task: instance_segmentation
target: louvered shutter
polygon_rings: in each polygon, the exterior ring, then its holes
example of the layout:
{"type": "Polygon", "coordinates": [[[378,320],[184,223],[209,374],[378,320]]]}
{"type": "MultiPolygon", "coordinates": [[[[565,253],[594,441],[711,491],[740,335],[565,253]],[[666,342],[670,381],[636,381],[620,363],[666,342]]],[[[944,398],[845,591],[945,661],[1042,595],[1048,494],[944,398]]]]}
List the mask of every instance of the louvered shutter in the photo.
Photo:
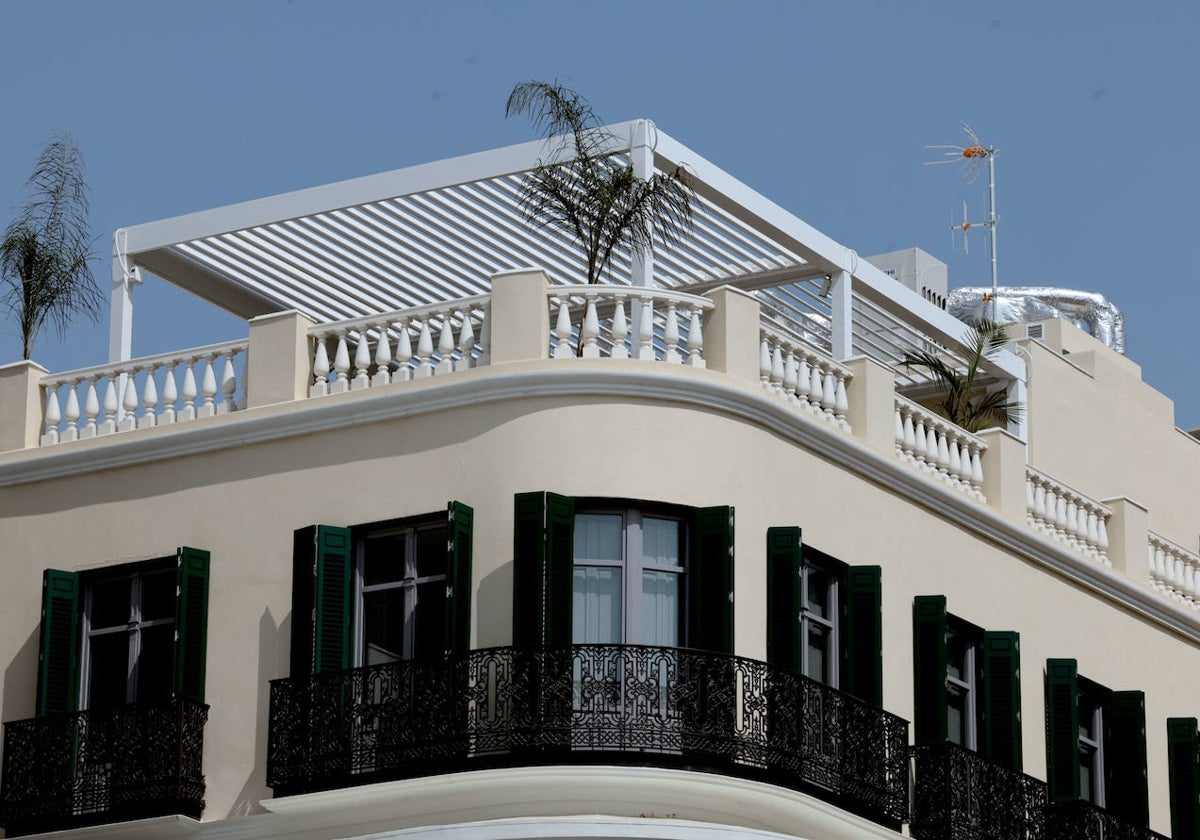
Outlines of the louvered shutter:
{"type": "Polygon", "coordinates": [[[447,556],[446,560],[447,590],[445,634],[445,656],[452,656],[466,653],[470,646],[472,579],[473,508],[459,502],[452,502],[448,504],[447,521],[447,556]]]}
{"type": "Polygon", "coordinates": [[[572,498],[546,492],[516,493],[514,518],[513,640],[519,646],[569,645],[572,641],[572,601],[574,550],[574,502],[572,498]]]}
{"type": "Polygon", "coordinates": [[[546,516],[544,643],[550,646],[570,645],[573,640],[573,623],[572,619],[574,560],[574,499],[552,493],[547,493],[545,506],[546,516]]]}
{"type": "Polygon", "coordinates": [[[1143,691],[1118,691],[1112,693],[1107,710],[1105,728],[1106,806],[1110,811],[1129,823],[1141,827],[1148,826],[1147,755],[1145,724],[1145,699],[1143,691]]]}
{"type": "Polygon", "coordinates": [[[79,677],[78,671],[80,586],[78,574],[48,569],[43,574],[36,713],[40,716],[62,712],[72,712],[77,710],[79,677]]]}
{"type": "Polygon", "coordinates": [[[1021,703],[1019,637],[1016,632],[1000,631],[988,631],[983,634],[983,679],[984,727],[982,743],[982,754],[991,761],[1009,770],[1021,772],[1023,760],[1021,732],[1021,703]]]}
{"type": "Polygon", "coordinates": [[[1200,749],[1196,718],[1168,718],[1167,723],[1167,734],[1171,820],[1171,837],[1175,840],[1200,840],[1200,765],[1197,760],[1200,749]]]}
{"type": "Polygon", "coordinates": [[[847,573],[844,644],[846,666],[841,688],[848,693],[877,707],[882,707],[882,669],[881,568],[877,566],[851,566],[847,573]]]}
{"type": "MultiPolygon", "coordinates": [[[[310,656],[299,673],[312,674],[345,669],[351,666],[351,624],[352,614],[351,541],[349,528],[327,526],[314,526],[297,532],[297,543],[306,536],[312,541],[307,545],[296,545],[296,574],[308,577],[310,582],[301,590],[310,595],[306,603],[295,604],[294,620],[303,613],[309,616],[307,621],[300,621],[296,626],[309,631],[307,643],[301,645],[310,656]],[[307,566],[301,569],[307,559],[307,566]]],[[[293,656],[293,667],[299,664],[293,656]]],[[[294,628],[293,639],[298,635],[294,628]]]]}
{"type": "Polygon", "coordinates": [[[176,696],[198,703],[204,703],[205,682],[210,555],[208,551],[181,546],[177,551],[177,581],[175,607],[174,683],[173,689],[176,696]]]}
{"type": "Polygon", "coordinates": [[[802,562],[801,529],[797,527],[772,527],[767,532],[767,660],[770,664],[799,671],[801,667],[801,630],[800,615],[802,608],[802,562]]]}
{"type": "Polygon", "coordinates": [[[692,562],[688,569],[690,601],[688,608],[689,622],[688,646],[720,653],[733,654],[733,574],[734,508],[726,506],[698,508],[694,513],[692,562]]]}
{"type": "Polygon", "coordinates": [[[1048,659],[1045,674],[1045,703],[1047,778],[1050,801],[1054,803],[1078,800],[1080,795],[1080,765],[1077,662],[1072,659],[1048,659]]]}
{"type": "Polygon", "coordinates": [[[916,596],[913,607],[914,706],[914,739],[917,746],[941,744],[947,739],[947,701],[946,678],[947,670],[946,627],[946,596],[916,596]]]}

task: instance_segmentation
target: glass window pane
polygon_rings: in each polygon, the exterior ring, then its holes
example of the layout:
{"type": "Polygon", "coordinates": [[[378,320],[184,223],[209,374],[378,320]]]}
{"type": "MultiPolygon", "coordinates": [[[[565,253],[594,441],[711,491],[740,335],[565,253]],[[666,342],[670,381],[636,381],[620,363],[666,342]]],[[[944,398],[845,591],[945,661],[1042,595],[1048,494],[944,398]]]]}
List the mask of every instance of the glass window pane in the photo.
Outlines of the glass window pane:
{"type": "Polygon", "coordinates": [[[433,528],[424,528],[417,531],[417,555],[413,569],[415,577],[441,576],[446,574],[447,533],[444,525],[433,528]]]}
{"type": "Polygon", "coordinates": [[[1085,748],[1081,749],[1080,762],[1080,798],[1086,801],[1094,801],[1093,778],[1093,770],[1094,754],[1092,750],[1085,748]]]}
{"type": "Polygon", "coordinates": [[[813,615],[829,619],[831,611],[829,603],[831,586],[831,576],[823,570],[812,567],[805,567],[804,574],[806,585],[806,610],[813,615]]]}
{"type": "Polygon", "coordinates": [[[643,562],[651,565],[680,566],[680,525],[679,521],[649,517],[644,517],[642,525],[643,541],[643,562]]]}
{"type": "Polygon", "coordinates": [[[405,575],[405,560],[407,541],[407,536],[405,532],[384,535],[370,536],[363,540],[363,581],[366,586],[401,580],[405,575]]]}
{"type": "Polygon", "coordinates": [[[398,587],[363,594],[363,664],[368,666],[403,659],[404,645],[404,588],[398,587]]]}
{"type": "Polygon", "coordinates": [[[414,634],[412,654],[415,659],[439,658],[445,653],[446,585],[444,580],[437,580],[415,586],[415,597],[413,629],[414,634]]]}
{"type": "Polygon", "coordinates": [[[601,644],[620,643],[622,639],[622,573],[621,568],[576,566],[574,570],[573,583],[573,642],[578,643],[592,643],[601,644]]]}
{"type": "Polygon", "coordinates": [[[623,526],[623,517],[618,514],[577,514],[575,518],[574,541],[574,557],[576,561],[598,560],[620,562],[623,558],[622,544],[623,526]]]}
{"type": "Polygon", "coordinates": [[[172,675],[174,631],[173,624],[164,624],[146,628],[140,631],[140,651],[137,662],[137,702],[154,704],[169,699],[173,684],[173,673],[172,675]]]}
{"type": "Polygon", "coordinates": [[[170,618],[174,616],[176,588],[176,574],[173,569],[141,576],[141,617],[143,621],[170,618]]]}
{"type": "Polygon", "coordinates": [[[831,660],[829,655],[830,641],[830,635],[827,628],[821,625],[806,621],[803,625],[804,634],[806,639],[806,656],[805,675],[813,679],[826,684],[830,684],[832,680],[831,667],[831,660]]]}
{"type": "Polygon", "coordinates": [[[131,599],[130,590],[132,579],[128,577],[96,581],[91,587],[91,627],[95,629],[127,625],[131,617],[131,599]]]}
{"type": "Polygon", "coordinates": [[[952,632],[947,634],[946,640],[947,654],[947,675],[966,683],[967,679],[965,664],[966,660],[967,646],[965,640],[961,635],[952,632]]]}
{"type": "Polygon", "coordinates": [[[947,736],[949,741],[956,744],[965,746],[967,742],[966,725],[967,721],[966,708],[966,694],[954,686],[948,686],[947,693],[947,707],[948,711],[947,726],[947,736]]]}
{"type": "Polygon", "coordinates": [[[89,658],[89,707],[95,709],[108,708],[125,704],[127,700],[129,654],[129,633],[121,632],[92,637],[90,641],[89,658]]]}
{"type": "Polygon", "coordinates": [[[680,621],[679,600],[679,588],[680,576],[675,572],[645,571],[643,575],[642,600],[642,644],[676,647],[679,643],[679,625],[680,621]]]}

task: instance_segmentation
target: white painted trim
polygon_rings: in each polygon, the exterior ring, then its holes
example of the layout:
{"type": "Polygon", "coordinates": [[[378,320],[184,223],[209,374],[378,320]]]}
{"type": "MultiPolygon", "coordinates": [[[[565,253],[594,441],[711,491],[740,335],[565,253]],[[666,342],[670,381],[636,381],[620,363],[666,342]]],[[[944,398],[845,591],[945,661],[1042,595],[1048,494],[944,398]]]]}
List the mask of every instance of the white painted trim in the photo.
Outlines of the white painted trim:
{"type": "Polygon", "coordinates": [[[195,838],[199,835],[204,824],[192,818],[180,815],[165,816],[68,830],[43,833],[36,835],[39,840],[175,840],[175,838],[195,838]]]}
{"type": "Polygon", "coordinates": [[[279,439],[513,399],[593,397],[689,405],[757,424],[971,533],[1071,581],[1199,645],[1200,618],[1173,605],[1132,580],[1092,562],[910,468],[893,457],[870,450],[856,440],[802,414],[786,402],[757,388],[740,385],[722,373],[656,363],[607,359],[594,362],[533,362],[475,369],[445,377],[241,411],[180,425],[138,430],[118,435],[0,454],[0,488],[217,451],[279,439]]]}

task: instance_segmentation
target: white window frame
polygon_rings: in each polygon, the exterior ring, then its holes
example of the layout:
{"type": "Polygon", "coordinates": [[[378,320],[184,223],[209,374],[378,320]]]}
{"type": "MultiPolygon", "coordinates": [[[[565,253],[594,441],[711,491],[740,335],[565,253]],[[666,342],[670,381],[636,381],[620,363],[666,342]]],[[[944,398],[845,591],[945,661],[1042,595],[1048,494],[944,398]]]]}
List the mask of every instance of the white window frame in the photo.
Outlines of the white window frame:
{"type": "MultiPolygon", "coordinates": [[[[964,722],[963,742],[960,746],[975,752],[979,751],[979,717],[978,710],[979,691],[978,666],[980,653],[980,640],[966,623],[947,614],[947,636],[945,643],[947,650],[947,671],[946,676],[947,692],[958,690],[966,697],[963,710],[964,722]],[[951,636],[955,636],[962,641],[964,648],[962,669],[965,679],[951,676],[950,671],[949,649],[951,636]]],[[[949,696],[946,704],[949,709],[949,696]]]]}
{"type": "MultiPolygon", "coordinates": [[[[826,655],[829,666],[829,680],[827,684],[834,688],[840,687],[840,620],[842,577],[839,571],[819,562],[814,562],[805,558],[801,565],[801,611],[800,615],[801,629],[801,673],[808,677],[810,661],[809,648],[810,633],[814,625],[825,628],[829,642],[826,655]],[[810,577],[815,571],[828,576],[830,583],[826,606],[827,617],[819,616],[809,610],[809,587],[810,577]]],[[[809,677],[823,683],[821,679],[809,677]]]]}
{"type": "Polygon", "coordinates": [[[1085,710],[1090,710],[1091,720],[1090,730],[1095,736],[1090,738],[1084,734],[1084,728],[1081,724],[1078,739],[1081,767],[1084,762],[1084,756],[1090,753],[1093,758],[1090,771],[1091,787],[1086,791],[1080,788],[1080,797],[1101,808],[1105,807],[1104,740],[1104,698],[1096,691],[1085,685],[1079,685],[1077,699],[1080,723],[1083,723],[1085,710]]]}

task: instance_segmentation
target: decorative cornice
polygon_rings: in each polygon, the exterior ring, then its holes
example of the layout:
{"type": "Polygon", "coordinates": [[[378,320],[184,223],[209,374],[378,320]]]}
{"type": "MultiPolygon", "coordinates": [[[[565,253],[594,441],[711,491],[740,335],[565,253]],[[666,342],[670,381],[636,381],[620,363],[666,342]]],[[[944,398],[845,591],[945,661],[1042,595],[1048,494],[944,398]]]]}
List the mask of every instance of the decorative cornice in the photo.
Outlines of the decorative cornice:
{"type": "Polygon", "coordinates": [[[812,420],[775,396],[721,373],[634,361],[593,363],[570,361],[522,363],[477,369],[427,381],[328,396],[238,412],[174,427],[162,427],[30,451],[0,466],[0,488],[206,453],[315,433],[510,400],[584,397],[643,400],[702,408],[765,427],[796,445],[993,544],[1033,562],[1199,645],[1200,619],[1166,602],[1151,590],[1079,556],[952,489],[931,480],[899,461],[869,449],[825,422],[812,420]]]}

